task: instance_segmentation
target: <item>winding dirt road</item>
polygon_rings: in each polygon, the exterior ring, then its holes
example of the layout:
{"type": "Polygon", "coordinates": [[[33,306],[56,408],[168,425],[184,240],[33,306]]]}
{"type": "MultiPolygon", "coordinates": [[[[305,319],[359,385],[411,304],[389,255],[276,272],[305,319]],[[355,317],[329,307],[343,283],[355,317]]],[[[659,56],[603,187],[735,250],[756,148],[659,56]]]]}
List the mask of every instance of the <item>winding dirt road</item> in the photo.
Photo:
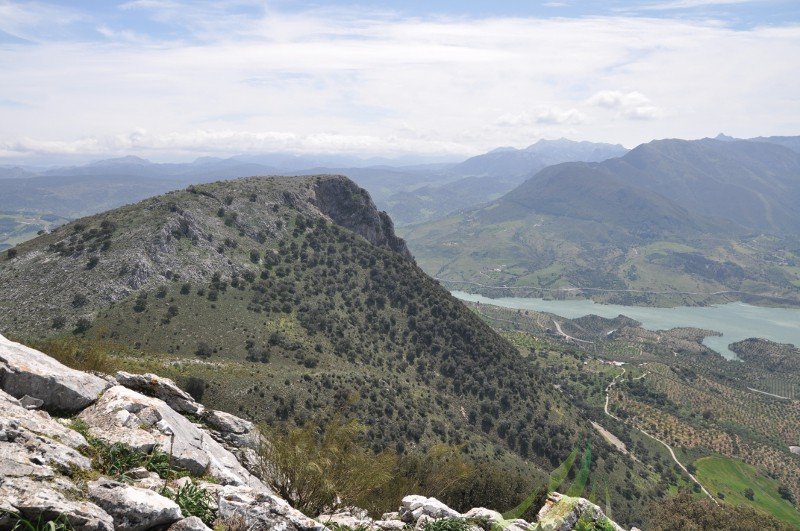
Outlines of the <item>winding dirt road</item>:
{"type": "MultiPolygon", "coordinates": [[[[698,485],[702,492],[710,498],[715,504],[720,505],[715,498],[683,464],[678,459],[672,447],[662,440],[651,434],[645,430],[640,428],[635,427],[633,428],[664,446],[670,454],[673,460],[686,474],[694,483],[698,485]]],[[[616,385],[626,372],[626,368],[622,368],[622,372],[616,376],[612,382],[606,387],[605,413],[610,417],[624,424],[624,422],[616,416],[609,412],[610,391],[614,385],[616,385]]],[[[636,378],[639,379],[643,378],[646,374],[636,378]]]]}

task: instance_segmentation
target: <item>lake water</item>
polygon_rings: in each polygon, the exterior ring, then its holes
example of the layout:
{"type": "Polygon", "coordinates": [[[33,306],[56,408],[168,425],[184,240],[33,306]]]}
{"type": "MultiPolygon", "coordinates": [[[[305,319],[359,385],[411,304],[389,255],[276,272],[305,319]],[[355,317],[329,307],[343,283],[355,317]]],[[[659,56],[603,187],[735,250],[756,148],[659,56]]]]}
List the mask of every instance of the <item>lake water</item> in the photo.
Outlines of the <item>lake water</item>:
{"type": "Polygon", "coordinates": [[[662,330],[680,327],[692,327],[712,330],[722,333],[722,337],[706,337],[702,343],[729,359],[736,359],[735,354],[727,348],[729,344],[752,337],[762,338],[781,343],[800,345],[800,309],[770,308],[750,305],[738,302],[704,307],[684,307],[662,308],[598,304],[591,300],[551,300],[509,297],[495,299],[460,291],[452,291],[453,295],[462,300],[495,305],[510,308],[546,312],[572,319],[592,314],[607,318],[623,315],[641,322],[644,328],[651,330],[662,330]]]}

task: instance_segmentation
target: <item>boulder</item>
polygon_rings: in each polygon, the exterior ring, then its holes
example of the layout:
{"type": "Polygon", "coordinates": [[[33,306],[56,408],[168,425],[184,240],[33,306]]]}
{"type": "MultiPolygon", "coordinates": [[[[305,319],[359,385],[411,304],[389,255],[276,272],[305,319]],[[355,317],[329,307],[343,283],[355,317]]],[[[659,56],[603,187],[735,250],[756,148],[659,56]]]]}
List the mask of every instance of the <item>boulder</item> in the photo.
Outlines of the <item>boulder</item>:
{"type": "Polygon", "coordinates": [[[401,507],[399,512],[401,520],[410,523],[418,521],[421,516],[425,515],[434,519],[447,518],[457,518],[462,517],[460,513],[450,508],[440,501],[435,498],[429,498],[417,495],[410,495],[403,498],[401,507]]]}
{"type": "Polygon", "coordinates": [[[95,402],[108,385],[106,381],[90,374],[69,368],[43,353],[7,339],[0,334],[0,389],[17,398],[28,396],[42,401],[42,406],[46,411],[73,414],[95,402]]]}
{"type": "Polygon", "coordinates": [[[88,483],[90,499],[112,516],[116,531],[141,531],[160,526],[166,526],[182,519],[182,512],[176,503],[150,490],[138,488],[114,481],[103,479],[88,483]]]}
{"type": "Polygon", "coordinates": [[[323,531],[328,530],[324,525],[304,515],[299,511],[293,508],[284,500],[270,493],[245,487],[226,486],[221,489],[219,496],[218,518],[224,523],[234,523],[244,529],[263,530],[279,529],[285,531],[323,531]]]}
{"type": "Polygon", "coordinates": [[[116,381],[121,385],[142,394],[162,400],[174,410],[181,413],[195,415],[199,415],[204,412],[204,407],[193,399],[191,395],[179,388],[171,379],[165,378],[149,373],[140,375],[119,371],[116,375],[116,381]]]}
{"type": "Polygon", "coordinates": [[[542,531],[571,531],[580,519],[587,519],[595,523],[606,521],[616,531],[625,531],[621,527],[606,517],[601,509],[596,505],[583,498],[571,497],[556,492],[550,495],[537,515],[538,528],[542,531]]]}
{"type": "Polygon", "coordinates": [[[463,514],[463,518],[469,521],[477,523],[486,530],[490,530],[494,525],[505,521],[501,513],[485,508],[480,507],[471,509],[463,514]]]}
{"type": "Polygon", "coordinates": [[[74,469],[91,469],[91,461],[76,450],[87,445],[86,441],[80,434],[63,426],[51,418],[46,412],[26,410],[18,401],[0,390],[0,477],[17,477],[30,476],[43,479],[54,476],[53,468],[63,474],[71,474],[74,469]]]}
{"type": "Polygon", "coordinates": [[[207,474],[224,484],[245,485],[265,491],[270,490],[239,463],[233,454],[224,448],[205,431],[172,409],[162,400],[144,395],[122,386],[115,386],[106,391],[96,403],[82,412],[79,417],[88,424],[92,435],[109,443],[123,442],[135,448],[148,451],[158,444],[166,452],[171,451],[174,464],[197,476],[207,474]]]}
{"type": "Polygon", "coordinates": [[[247,434],[255,431],[255,425],[251,422],[228,413],[214,410],[206,410],[201,419],[211,428],[222,433],[241,434],[247,434]]]}
{"type": "Polygon", "coordinates": [[[171,525],[168,529],[168,531],[212,531],[209,527],[205,525],[201,519],[195,516],[193,516],[179,521],[171,525]]]}
{"type": "MultiPolygon", "coordinates": [[[[77,499],[69,499],[59,491],[73,489],[75,487],[63,478],[56,478],[45,483],[28,478],[14,478],[0,476],[0,507],[31,521],[46,521],[66,520],[73,529],[85,531],[114,531],[114,523],[111,516],[95,504],[77,499]]],[[[14,518],[7,515],[4,523],[0,518],[0,526],[10,525],[14,518]]]]}

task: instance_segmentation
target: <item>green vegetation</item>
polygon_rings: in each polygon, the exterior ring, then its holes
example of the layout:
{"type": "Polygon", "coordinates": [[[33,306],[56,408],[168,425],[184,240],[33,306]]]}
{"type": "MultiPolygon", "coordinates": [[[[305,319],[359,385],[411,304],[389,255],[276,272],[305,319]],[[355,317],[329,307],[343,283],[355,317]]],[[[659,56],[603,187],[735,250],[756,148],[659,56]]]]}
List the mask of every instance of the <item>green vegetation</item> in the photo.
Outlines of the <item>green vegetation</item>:
{"type": "Polygon", "coordinates": [[[405,227],[401,231],[422,268],[452,288],[464,288],[492,296],[588,297],[601,302],[637,305],[692,305],[722,302],[734,299],[763,304],[800,305],[800,256],[796,229],[800,224],[796,209],[789,208],[786,195],[800,193],[794,177],[800,165],[798,154],[764,145],[745,156],[723,143],[700,143],[665,140],[640,146],[624,157],[594,165],[570,163],[546,168],[507,194],[491,203],[463,210],[436,221],[405,227]],[[734,184],[760,192],[727,201],[734,184]],[[779,224],[761,209],[763,200],[785,216],[779,224]]]}
{"type": "Polygon", "coordinates": [[[470,527],[469,523],[464,520],[455,518],[445,518],[426,523],[423,528],[423,531],[468,531],[470,527]]]}
{"type": "Polygon", "coordinates": [[[72,429],[84,436],[89,446],[85,450],[85,454],[92,459],[92,467],[96,472],[113,478],[119,481],[131,481],[128,473],[134,469],[142,467],[151,472],[155,472],[163,479],[168,479],[174,475],[169,454],[165,453],[157,446],[149,453],[137,450],[124,443],[109,444],[102,440],[92,436],[87,425],[81,419],[74,419],[71,425],[72,429]]]}
{"type": "Polygon", "coordinates": [[[722,493],[726,503],[751,507],[772,515],[795,526],[800,527],[800,513],[792,503],[782,497],[779,491],[780,485],[773,479],[759,473],[755,468],[740,461],[719,456],[701,458],[694,463],[697,470],[696,476],[711,492],[722,493]]]}
{"type": "Polygon", "coordinates": [[[216,519],[216,510],[214,507],[213,497],[209,491],[197,485],[191,479],[174,490],[166,487],[161,493],[171,499],[179,506],[184,517],[195,516],[199,518],[207,525],[212,526],[216,519]]]}
{"type": "Polygon", "coordinates": [[[72,531],[73,527],[64,515],[60,515],[54,518],[47,517],[42,514],[35,520],[28,519],[18,514],[2,509],[0,509],[0,514],[6,513],[10,518],[11,522],[10,531],[72,531]]]}
{"type": "Polygon", "coordinates": [[[683,531],[753,530],[768,531],[789,531],[797,528],[749,507],[739,507],[726,504],[716,505],[706,498],[700,499],[686,492],[681,493],[656,504],[651,508],[648,529],[655,531],[673,531],[679,529],[683,531]]]}

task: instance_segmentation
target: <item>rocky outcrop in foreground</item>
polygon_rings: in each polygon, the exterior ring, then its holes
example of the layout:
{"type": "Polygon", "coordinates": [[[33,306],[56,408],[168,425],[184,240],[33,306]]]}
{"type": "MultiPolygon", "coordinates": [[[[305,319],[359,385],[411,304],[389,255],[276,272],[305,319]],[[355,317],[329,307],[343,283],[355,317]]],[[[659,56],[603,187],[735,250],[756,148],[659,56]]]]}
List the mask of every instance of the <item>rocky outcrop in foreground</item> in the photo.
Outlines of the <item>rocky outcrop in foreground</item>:
{"type": "Polygon", "coordinates": [[[572,498],[554,493],[539,513],[537,523],[504,519],[500,513],[479,507],[462,514],[433,498],[406,496],[397,512],[384,514],[381,519],[370,519],[364,510],[352,509],[310,518],[291,507],[248,470],[260,441],[252,423],[229,414],[204,408],[170,380],[150,374],[138,375],[121,372],[114,376],[101,377],[69,369],[46,355],[0,336],[0,529],[10,529],[20,522],[55,522],[68,529],[103,531],[115,529],[133,531],[151,530],[198,531],[214,528],[262,530],[305,531],[348,528],[381,531],[411,529],[423,531],[432,522],[443,519],[459,520],[474,530],[505,529],[512,531],[571,531],[580,519],[620,530],[597,506],[581,498],[572,498]]]}

